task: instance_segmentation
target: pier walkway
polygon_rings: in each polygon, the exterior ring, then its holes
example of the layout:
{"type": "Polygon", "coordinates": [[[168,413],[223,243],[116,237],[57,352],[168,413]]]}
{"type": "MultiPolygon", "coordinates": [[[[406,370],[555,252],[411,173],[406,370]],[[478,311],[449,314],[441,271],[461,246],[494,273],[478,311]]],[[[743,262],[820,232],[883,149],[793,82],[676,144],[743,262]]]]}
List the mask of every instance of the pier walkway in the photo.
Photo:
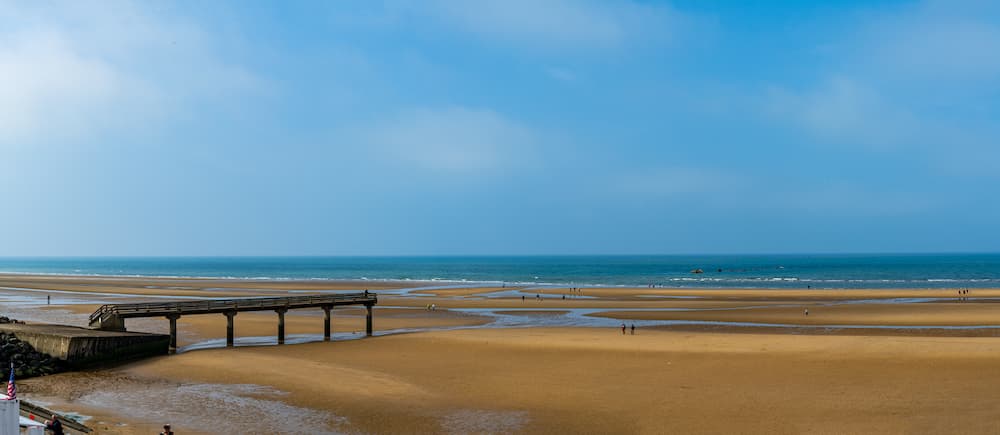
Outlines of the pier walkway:
{"type": "Polygon", "coordinates": [[[372,308],[377,302],[377,295],[366,291],[362,293],[285,297],[249,298],[168,302],[121,304],[107,304],[102,306],[90,316],[90,327],[105,330],[125,331],[125,319],[145,317],[166,317],[170,323],[169,353],[174,353],[176,349],[176,322],[182,315],[211,314],[224,314],[227,319],[227,346],[234,346],[234,317],[240,311],[275,311],[278,315],[278,343],[283,345],[285,337],[284,314],[291,309],[320,308],[324,310],[324,339],[329,341],[331,332],[330,323],[330,311],[334,306],[355,305],[362,305],[366,307],[366,334],[372,336],[372,308]]]}

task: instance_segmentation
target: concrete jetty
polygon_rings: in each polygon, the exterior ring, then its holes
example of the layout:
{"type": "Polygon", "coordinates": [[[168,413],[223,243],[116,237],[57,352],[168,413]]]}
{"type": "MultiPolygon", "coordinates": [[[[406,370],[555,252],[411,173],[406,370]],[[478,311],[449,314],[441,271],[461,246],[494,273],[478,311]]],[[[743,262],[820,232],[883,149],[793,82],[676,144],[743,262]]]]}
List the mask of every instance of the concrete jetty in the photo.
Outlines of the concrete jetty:
{"type": "Polygon", "coordinates": [[[12,324],[0,324],[0,332],[8,333],[29,344],[38,351],[66,361],[70,366],[78,367],[107,362],[113,362],[165,354],[169,339],[168,335],[114,331],[104,331],[64,325],[46,324],[12,324]]]}

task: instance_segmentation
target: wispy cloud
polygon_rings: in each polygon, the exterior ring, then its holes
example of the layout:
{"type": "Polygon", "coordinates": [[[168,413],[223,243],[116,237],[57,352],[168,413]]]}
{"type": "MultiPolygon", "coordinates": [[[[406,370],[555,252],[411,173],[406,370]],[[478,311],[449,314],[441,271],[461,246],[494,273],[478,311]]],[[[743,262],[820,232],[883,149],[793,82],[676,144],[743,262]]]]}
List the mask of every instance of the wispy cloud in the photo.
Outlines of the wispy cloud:
{"type": "Polygon", "coordinates": [[[639,169],[613,177],[609,184],[613,193],[619,195],[638,196],[653,199],[661,199],[680,196],[706,194],[727,191],[735,191],[747,185],[747,180],[736,174],[709,168],[685,167],[678,167],[660,168],[648,170],[639,169]]]}
{"type": "Polygon", "coordinates": [[[578,75],[573,72],[564,68],[550,67],[545,69],[546,74],[550,77],[558,81],[566,83],[571,83],[579,81],[578,75]]]}
{"type": "Polygon", "coordinates": [[[685,18],[678,12],[666,6],[630,1],[614,2],[558,0],[541,1],[525,0],[492,0],[471,2],[459,0],[432,0],[425,2],[418,2],[415,7],[422,13],[445,24],[488,40],[526,45],[533,47],[588,48],[603,48],[616,47],[645,38],[650,39],[666,38],[684,23],[685,18]]]}
{"type": "Polygon", "coordinates": [[[808,213],[827,216],[845,217],[907,216],[933,209],[942,205],[913,192],[888,191],[846,182],[832,182],[825,185],[810,189],[791,188],[786,190],[776,190],[780,195],[762,195],[755,199],[758,206],[766,206],[774,210],[785,210],[797,213],[808,213]]]}
{"type": "Polygon", "coordinates": [[[531,165],[536,159],[535,149],[539,140],[537,134],[530,128],[489,109],[457,107],[422,108],[406,110],[371,127],[366,139],[383,159],[425,170],[452,173],[480,172],[531,165]]]}
{"type": "Polygon", "coordinates": [[[865,62],[898,79],[953,80],[988,80],[996,82],[1000,77],[1000,56],[995,55],[1000,49],[1000,6],[996,2],[980,1],[950,1],[930,0],[905,8],[897,14],[877,15],[865,20],[854,38],[848,39],[865,62]]]}
{"type": "Polygon", "coordinates": [[[767,112],[778,118],[791,121],[811,134],[821,142],[852,146],[872,147],[878,149],[891,149],[904,146],[915,138],[913,126],[915,121],[914,116],[886,99],[878,91],[846,77],[834,77],[814,88],[799,92],[776,87],[768,91],[767,112]]]}
{"type": "Polygon", "coordinates": [[[803,142],[852,146],[859,150],[914,152],[929,160],[929,165],[949,172],[960,166],[953,163],[957,156],[975,162],[989,161],[994,167],[1000,163],[987,144],[1000,142],[1000,131],[989,115],[998,108],[995,97],[1000,90],[1000,50],[1000,8],[993,2],[924,2],[859,14],[832,37],[834,42],[825,46],[823,52],[827,59],[811,78],[793,86],[788,84],[772,85],[764,94],[762,106],[779,121],[808,133],[809,140],[803,142]]]}
{"type": "Polygon", "coordinates": [[[186,104],[259,87],[263,80],[236,63],[227,62],[214,45],[211,36],[196,26],[150,4],[119,1],[111,4],[63,3],[58,9],[27,3],[0,3],[0,145],[29,144],[33,142],[86,137],[88,133],[111,128],[153,128],[157,120],[182,111],[186,104]]]}

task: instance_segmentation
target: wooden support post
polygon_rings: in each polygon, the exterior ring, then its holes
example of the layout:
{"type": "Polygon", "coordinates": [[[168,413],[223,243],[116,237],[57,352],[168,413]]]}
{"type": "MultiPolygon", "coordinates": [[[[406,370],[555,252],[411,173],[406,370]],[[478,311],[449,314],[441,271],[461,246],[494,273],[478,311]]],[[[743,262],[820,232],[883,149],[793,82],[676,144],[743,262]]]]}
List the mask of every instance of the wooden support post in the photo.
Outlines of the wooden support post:
{"type": "Polygon", "coordinates": [[[181,318],[179,314],[170,314],[166,316],[169,321],[169,339],[168,354],[175,354],[177,349],[177,319],[181,318]]]}
{"type": "Polygon", "coordinates": [[[330,341],[331,335],[331,312],[332,306],[323,306],[322,308],[324,312],[324,341],[330,341]]]}
{"type": "Polygon", "coordinates": [[[230,311],[223,313],[227,319],[227,336],[226,347],[234,347],[234,318],[237,313],[236,311],[230,311]]]}
{"type": "Polygon", "coordinates": [[[284,318],[288,308],[280,308],[275,310],[278,315],[278,335],[277,339],[279,345],[284,344],[285,340],[285,322],[284,318]]]}
{"type": "Polygon", "coordinates": [[[366,318],[366,336],[373,336],[373,309],[372,304],[365,304],[366,309],[367,313],[366,318]]]}

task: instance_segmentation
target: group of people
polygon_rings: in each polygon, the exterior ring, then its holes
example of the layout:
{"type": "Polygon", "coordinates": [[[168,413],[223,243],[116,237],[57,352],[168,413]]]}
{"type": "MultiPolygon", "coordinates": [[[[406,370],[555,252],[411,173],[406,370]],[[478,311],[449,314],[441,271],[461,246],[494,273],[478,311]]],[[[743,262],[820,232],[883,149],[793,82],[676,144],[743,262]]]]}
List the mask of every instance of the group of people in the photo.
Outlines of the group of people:
{"type": "MultiPolygon", "coordinates": [[[[540,293],[536,293],[535,296],[535,300],[540,301],[542,300],[540,293]]],[[[572,292],[581,292],[581,290],[577,288],[570,288],[569,291],[572,292]]],[[[566,295],[564,294],[560,296],[562,300],[566,300],[566,295]]],[[[526,301],[526,296],[522,294],[521,299],[522,297],[522,301],[526,301]]]]}
{"type": "MultiPolygon", "coordinates": [[[[622,335],[626,335],[627,328],[625,323],[623,322],[621,326],[622,335]]],[[[633,322],[631,325],[631,335],[635,335],[635,332],[636,328],[633,322]]]]}
{"type": "MultiPolygon", "coordinates": [[[[60,416],[57,414],[53,414],[51,420],[47,420],[44,422],[46,430],[46,432],[50,432],[55,435],[64,435],[64,431],[60,416]]],[[[174,435],[174,433],[171,429],[171,424],[163,424],[163,431],[158,435],[174,435]]]]}
{"type": "Polygon", "coordinates": [[[959,296],[959,300],[964,302],[967,298],[968,293],[969,295],[969,290],[970,289],[966,288],[965,289],[961,289],[957,290],[959,296]]]}

